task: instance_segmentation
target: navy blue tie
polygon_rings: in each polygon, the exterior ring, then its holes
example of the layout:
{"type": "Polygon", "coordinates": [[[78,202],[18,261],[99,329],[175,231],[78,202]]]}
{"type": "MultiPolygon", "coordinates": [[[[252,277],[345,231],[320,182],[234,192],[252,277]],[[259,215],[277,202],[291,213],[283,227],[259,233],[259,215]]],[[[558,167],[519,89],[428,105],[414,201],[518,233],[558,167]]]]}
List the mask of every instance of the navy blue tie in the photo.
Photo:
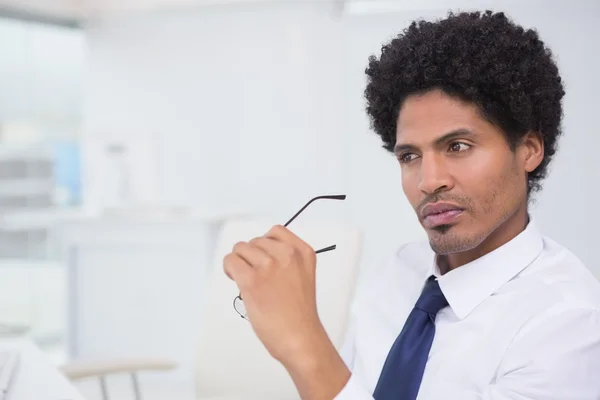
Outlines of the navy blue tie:
{"type": "Polygon", "coordinates": [[[372,396],[377,400],[415,400],[417,396],[435,333],[435,317],[440,310],[449,304],[442,292],[436,279],[432,276],[428,280],[420,296],[405,323],[404,327],[392,346],[385,362],[378,383],[372,396]]]}

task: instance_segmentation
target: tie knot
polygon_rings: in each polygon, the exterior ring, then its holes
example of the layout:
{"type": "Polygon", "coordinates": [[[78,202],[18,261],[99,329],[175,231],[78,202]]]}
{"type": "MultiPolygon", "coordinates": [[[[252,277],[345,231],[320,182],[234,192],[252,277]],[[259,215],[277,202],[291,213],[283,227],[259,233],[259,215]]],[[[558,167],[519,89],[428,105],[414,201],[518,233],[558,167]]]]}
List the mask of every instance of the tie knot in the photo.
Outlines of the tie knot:
{"type": "Polygon", "coordinates": [[[428,279],[428,280],[415,306],[417,308],[431,315],[435,316],[440,310],[449,305],[441,289],[437,280],[432,277],[428,279]]]}

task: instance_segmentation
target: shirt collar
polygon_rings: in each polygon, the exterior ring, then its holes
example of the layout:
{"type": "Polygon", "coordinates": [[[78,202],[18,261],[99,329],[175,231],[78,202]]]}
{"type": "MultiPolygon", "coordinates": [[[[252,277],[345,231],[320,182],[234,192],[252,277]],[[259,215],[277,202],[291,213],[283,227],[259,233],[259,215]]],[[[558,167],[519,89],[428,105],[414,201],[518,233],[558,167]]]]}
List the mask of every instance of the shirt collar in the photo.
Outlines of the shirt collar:
{"type": "Polygon", "coordinates": [[[428,276],[437,276],[440,287],[453,311],[459,319],[463,319],[467,316],[480,304],[529,265],[541,253],[543,246],[543,239],[536,225],[531,220],[525,230],[508,242],[491,252],[467,264],[441,275],[437,262],[437,257],[435,257],[428,276]]]}

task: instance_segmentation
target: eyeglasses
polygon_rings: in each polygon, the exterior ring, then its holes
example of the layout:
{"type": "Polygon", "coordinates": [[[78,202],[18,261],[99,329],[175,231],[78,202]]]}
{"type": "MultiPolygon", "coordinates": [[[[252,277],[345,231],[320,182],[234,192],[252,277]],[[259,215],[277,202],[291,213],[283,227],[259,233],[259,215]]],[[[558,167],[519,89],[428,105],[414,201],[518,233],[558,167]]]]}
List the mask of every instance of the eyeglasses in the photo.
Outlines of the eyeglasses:
{"type": "MultiPolygon", "coordinates": [[[[324,195],[315,197],[310,200],[295,214],[283,225],[286,227],[293,221],[311,204],[315,201],[320,199],[337,200],[345,200],[346,195],[324,195]]],[[[233,303],[234,310],[243,318],[247,320],[248,319],[246,309],[244,304],[240,293],[234,298],[233,303]]],[[[336,249],[336,244],[314,251],[318,254],[334,250],[336,249]]]]}

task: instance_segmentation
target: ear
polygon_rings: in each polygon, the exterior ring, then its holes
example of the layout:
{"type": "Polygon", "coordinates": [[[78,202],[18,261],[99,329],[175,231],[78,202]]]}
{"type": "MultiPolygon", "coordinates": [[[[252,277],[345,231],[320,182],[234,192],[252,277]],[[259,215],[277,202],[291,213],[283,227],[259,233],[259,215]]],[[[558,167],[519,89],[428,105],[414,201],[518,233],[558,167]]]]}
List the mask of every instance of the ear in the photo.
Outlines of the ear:
{"type": "Polygon", "coordinates": [[[544,143],[541,134],[531,131],[522,138],[519,148],[519,152],[523,166],[526,172],[530,173],[536,169],[541,163],[544,157],[544,143]]]}

